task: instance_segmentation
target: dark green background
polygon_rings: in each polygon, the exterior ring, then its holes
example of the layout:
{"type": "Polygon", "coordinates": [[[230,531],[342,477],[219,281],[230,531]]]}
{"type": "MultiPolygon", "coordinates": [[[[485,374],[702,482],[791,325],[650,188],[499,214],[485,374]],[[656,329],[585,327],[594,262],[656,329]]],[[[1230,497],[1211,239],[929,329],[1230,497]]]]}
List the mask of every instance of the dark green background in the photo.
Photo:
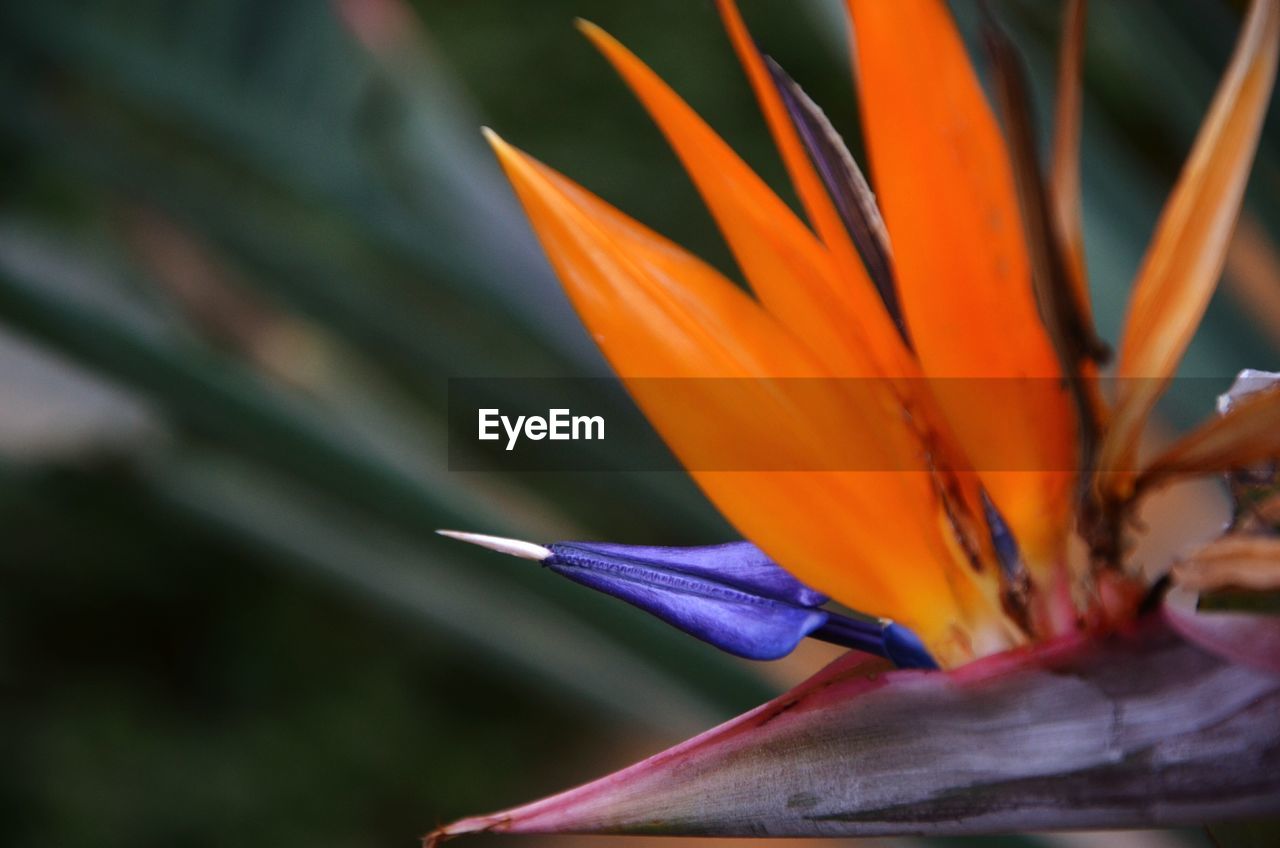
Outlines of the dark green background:
{"type": "MultiPolygon", "coordinates": [[[[727,253],[679,168],[630,96],[570,24],[576,15],[599,22],[653,64],[776,186],[782,173],[709,1],[421,0],[391,42],[360,43],[322,0],[2,0],[0,10],[0,793],[0,842],[11,846],[408,845],[437,822],[531,798],[617,766],[767,698],[778,681],[522,563],[463,549],[430,533],[446,525],[546,540],[574,535],[658,544],[721,540],[730,532],[679,474],[451,475],[444,461],[445,380],[459,376],[580,376],[606,373],[560,295],[478,133],[481,122],[732,273],[727,253]]],[[[1113,338],[1142,248],[1231,47],[1240,5],[1212,0],[1094,0],[1088,60],[1084,175],[1090,257],[1101,327],[1113,338]]],[[[753,31],[860,149],[839,3],[743,0],[753,31]]],[[[1242,366],[1276,367],[1278,324],[1228,292],[1218,297],[1184,373],[1227,380],[1242,366]]],[[[1041,0],[992,2],[1028,54],[1046,108],[1058,4],[1041,0]]],[[[1280,139],[1272,116],[1251,187],[1249,220],[1265,234],[1280,234],[1280,139]]],[[[1213,388],[1165,409],[1181,425],[1206,413],[1213,388]]],[[[1274,264],[1253,269],[1279,288],[1274,264]]],[[[955,4],[967,28],[976,6],[955,4]]]]}

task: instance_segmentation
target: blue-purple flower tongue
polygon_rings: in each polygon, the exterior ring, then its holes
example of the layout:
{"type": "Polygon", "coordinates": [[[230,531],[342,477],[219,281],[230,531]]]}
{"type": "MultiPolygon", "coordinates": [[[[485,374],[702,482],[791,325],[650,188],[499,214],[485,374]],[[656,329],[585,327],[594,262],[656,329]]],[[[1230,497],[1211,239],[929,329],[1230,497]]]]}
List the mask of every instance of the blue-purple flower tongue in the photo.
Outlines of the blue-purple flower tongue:
{"type": "Polygon", "coordinates": [[[622,559],[637,565],[649,565],[658,570],[676,572],[695,578],[703,578],[769,599],[803,607],[818,607],[828,602],[828,597],[803,584],[750,542],[740,541],[714,545],[685,547],[629,545],[603,542],[562,542],[551,545],[550,549],[558,556],[562,550],[568,555],[622,559]]]}
{"type": "Polygon", "coordinates": [[[563,542],[551,545],[552,557],[543,561],[543,565],[567,578],[635,605],[689,634],[737,656],[758,660],[777,659],[790,653],[800,641],[828,622],[829,613],[818,608],[828,598],[800,583],[748,542],[689,548],[634,546],[606,543],[563,542]]]}
{"type": "Polygon", "coordinates": [[[917,635],[909,629],[893,622],[886,622],[881,632],[882,643],[884,647],[884,655],[900,668],[938,669],[937,664],[927,650],[917,635]]]}
{"type": "Polygon", "coordinates": [[[697,547],[659,547],[597,542],[560,542],[548,546],[487,535],[441,530],[442,535],[541,563],[545,567],[577,583],[621,599],[718,648],[748,659],[771,660],[787,655],[807,636],[890,659],[903,668],[937,668],[935,663],[913,632],[888,621],[846,616],[820,608],[830,599],[800,582],[749,541],[697,547]]]}

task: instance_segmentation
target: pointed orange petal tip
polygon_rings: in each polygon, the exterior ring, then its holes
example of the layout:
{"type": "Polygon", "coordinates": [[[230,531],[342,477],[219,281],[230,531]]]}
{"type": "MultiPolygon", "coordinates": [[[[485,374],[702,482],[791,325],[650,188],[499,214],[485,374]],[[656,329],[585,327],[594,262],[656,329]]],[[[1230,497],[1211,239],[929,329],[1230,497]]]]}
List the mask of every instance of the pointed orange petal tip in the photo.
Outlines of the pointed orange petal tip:
{"type": "Polygon", "coordinates": [[[579,17],[574,19],[574,25],[577,30],[590,41],[595,48],[607,56],[612,52],[626,51],[621,43],[605,30],[596,24],[584,18],[579,17]]]}
{"type": "Polygon", "coordinates": [[[511,151],[510,145],[505,142],[494,130],[487,126],[481,126],[480,131],[486,141],[493,149],[500,156],[511,151]]]}
{"type": "Polygon", "coordinates": [[[529,175],[531,169],[530,158],[520,150],[509,143],[488,126],[481,126],[481,132],[493,151],[503,169],[507,171],[508,177],[514,182],[519,174],[529,175]]]}
{"type": "Polygon", "coordinates": [[[752,37],[734,0],[716,0],[716,6],[730,40],[754,92],[772,137],[793,185],[810,221],[846,277],[857,280],[862,274],[862,261],[828,192],[813,163],[775,80],[767,67],[765,58],[752,37]]]}
{"type": "MultiPolygon", "coordinates": [[[[620,41],[595,23],[582,18],[577,18],[574,25],[613,66],[623,78],[630,85],[626,72],[628,68],[635,68],[653,74],[651,70],[620,41]]],[[[655,82],[660,82],[654,73],[655,82]]]]}
{"type": "Polygon", "coordinates": [[[718,226],[748,284],[768,312],[823,359],[831,372],[842,376],[866,376],[884,371],[885,362],[906,358],[902,346],[874,288],[857,262],[850,262],[850,270],[862,279],[842,279],[830,254],[819,239],[774,192],[683,99],[627,47],[596,26],[585,23],[579,27],[635,95],[677,155],[718,226]]]}
{"type": "Polygon", "coordinates": [[[595,41],[603,39],[613,40],[611,36],[600,27],[594,23],[582,17],[576,17],[574,20],[574,25],[577,30],[587,37],[595,41]]]}

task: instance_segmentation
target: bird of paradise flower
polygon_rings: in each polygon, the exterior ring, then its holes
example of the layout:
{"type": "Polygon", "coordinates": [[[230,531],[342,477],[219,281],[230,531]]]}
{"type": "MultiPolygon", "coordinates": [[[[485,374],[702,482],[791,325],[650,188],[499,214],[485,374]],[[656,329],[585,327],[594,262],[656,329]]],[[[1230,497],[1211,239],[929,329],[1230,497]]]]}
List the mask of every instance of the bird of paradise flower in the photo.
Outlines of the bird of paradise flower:
{"type": "MultiPolygon", "coordinates": [[[[1221,415],[1147,462],[1138,458],[1139,439],[1204,312],[1221,270],[1274,82],[1280,39],[1280,2],[1254,0],[1232,58],[1139,269],[1118,351],[1114,397],[1105,400],[1098,373],[1109,353],[1092,328],[1081,222],[1078,166],[1084,2],[1067,3],[1050,177],[1042,177],[1019,56],[992,21],[986,30],[1003,130],[943,0],[850,0],[858,91],[876,195],[819,109],[753,42],[733,1],[716,2],[808,220],[808,226],[648,67],[595,25],[579,25],[640,99],[677,154],[723,233],[754,297],[699,260],[491,133],[487,134],[576,310],[644,412],[712,501],[749,541],[694,550],[569,542],[546,547],[468,534],[453,535],[540,561],[566,576],[634,603],[721,647],[756,659],[782,655],[809,634],[891,659],[898,667],[949,669],[942,675],[906,670],[868,681],[860,655],[842,660],[780,700],[616,776],[524,808],[449,825],[437,837],[475,830],[810,834],[923,832],[1178,822],[1280,809],[1280,770],[1267,765],[1280,743],[1280,639],[1275,622],[1159,609],[1161,597],[1127,555],[1132,512],[1146,491],[1181,476],[1254,469],[1251,492],[1275,508],[1275,474],[1256,476],[1260,464],[1280,458],[1280,385],[1261,379],[1235,393],[1221,415]],[[753,470],[752,458],[843,442],[856,441],[861,469],[753,470]],[[708,415],[734,434],[737,470],[703,470],[698,459],[719,436],[696,420],[708,415]],[[730,403],[698,385],[728,378],[771,385],[748,403],[730,403]],[[813,378],[836,386],[817,414],[778,386],[813,378]],[[893,723],[906,709],[918,728],[939,720],[937,737],[908,739],[893,723]],[[649,388],[648,378],[691,379],[678,398],[649,388]],[[974,753],[994,723],[1008,754],[974,753]],[[845,379],[875,387],[856,404],[837,387],[845,379]],[[829,597],[877,618],[844,617],[822,607],[829,597]],[[1170,699],[1155,720],[1150,693],[1170,699]]],[[[1179,572],[1197,590],[1221,584],[1273,590],[1280,581],[1280,543],[1274,518],[1244,522],[1179,572]]]]}

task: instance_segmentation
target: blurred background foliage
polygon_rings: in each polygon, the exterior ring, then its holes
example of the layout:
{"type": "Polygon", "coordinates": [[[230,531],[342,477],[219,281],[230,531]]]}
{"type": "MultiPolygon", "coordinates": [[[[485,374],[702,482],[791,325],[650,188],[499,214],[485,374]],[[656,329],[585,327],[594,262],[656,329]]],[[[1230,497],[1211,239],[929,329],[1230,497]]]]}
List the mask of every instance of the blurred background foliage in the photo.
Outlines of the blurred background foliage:
{"type": "MultiPolygon", "coordinates": [[[[768,667],[738,664],[623,607],[516,562],[463,549],[431,535],[446,525],[544,540],[572,537],[675,543],[724,540],[731,532],[679,474],[458,474],[447,469],[445,413],[449,376],[591,376],[607,372],[566,304],[477,131],[482,122],[732,273],[727,253],[675,161],[627,93],[569,24],[582,15],[614,32],[660,71],[791,201],[753,103],[709,2],[616,3],[609,0],[272,0],[3,0],[0,4],[0,395],[0,658],[5,765],[0,772],[0,841],[7,845],[406,845],[439,821],[540,795],[616,766],[761,701],[826,658],[819,649],[768,667]]],[[[1241,5],[1223,0],[1094,0],[1089,33],[1084,176],[1089,257],[1102,327],[1114,339],[1132,272],[1232,45],[1241,5]]],[[[1280,335],[1280,136],[1272,115],[1223,287],[1183,373],[1222,380],[1175,396],[1165,412],[1178,425],[1196,419],[1239,367],[1276,367],[1280,335]]],[[[742,0],[759,41],[806,87],[860,152],[842,11],[832,0],[742,0]]],[[[1058,3],[1000,0],[991,4],[1024,46],[1048,115],[1058,3]]],[[[1106,836],[1108,845],[1197,844],[1199,834],[1106,836]]],[[[977,18],[974,2],[953,4],[966,27],[977,18]]],[[[1085,844],[1086,837],[1053,836],[1036,844],[1085,844]]]]}

